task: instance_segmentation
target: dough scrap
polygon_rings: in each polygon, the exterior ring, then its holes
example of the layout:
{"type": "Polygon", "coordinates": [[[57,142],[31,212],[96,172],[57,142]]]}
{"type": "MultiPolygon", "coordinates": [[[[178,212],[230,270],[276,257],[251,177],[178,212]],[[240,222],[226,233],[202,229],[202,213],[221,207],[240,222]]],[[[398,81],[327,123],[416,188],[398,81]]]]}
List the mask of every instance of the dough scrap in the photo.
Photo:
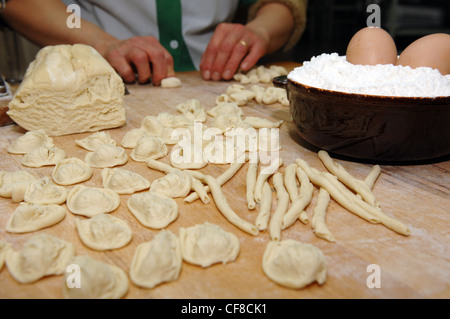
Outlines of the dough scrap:
{"type": "Polygon", "coordinates": [[[93,187],[88,187],[81,184],[71,189],[67,198],[67,206],[70,212],[74,214],[90,217],[104,213],[110,213],[119,207],[120,203],[120,198],[118,194],[109,189],[93,187]]]}
{"type": "Polygon", "coordinates": [[[184,260],[192,264],[198,265],[204,268],[208,267],[216,263],[221,263],[225,264],[234,261],[237,257],[240,251],[240,243],[238,237],[230,232],[226,232],[224,229],[217,225],[206,222],[187,228],[180,228],[179,233],[182,255],[184,260]]]}
{"type": "Polygon", "coordinates": [[[179,211],[177,203],[174,199],[154,193],[146,192],[138,193],[131,195],[127,202],[127,206],[130,211],[142,225],[154,229],[162,229],[174,221],[178,217],[179,211]]]}
{"type": "Polygon", "coordinates": [[[164,196],[173,198],[182,197],[186,197],[189,193],[192,188],[192,179],[191,175],[185,172],[179,171],[169,173],[163,177],[154,180],[151,185],[150,190],[151,193],[156,193],[164,196]]]}
{"type": "Polygon", "coordinates": [[[122,147],[115,146],[108,144],[103,144],[98,147],[92,152],[88,152],[85,157],[86,163],[93,167],[98,168],[112,167],[119,166],[124,164],[128,161],[128,157],[125,151],[122,147]]]}
{"type": "Polygon", "coordinates": [[[63,295],[64,299],[119,299],[123,297],[127,294],[129,286],[128,278],[125,272],[120,268],[95,259],[92,256],[85,255],[75,257],[70,261],[70,265],[75,265],[79,267],[81,280],[80,287],[69,288],[69,285],[71,272],[66,272],[63,287],[63,295]]]}
{"type": "Polygon", "coordinates": [[[49,147],[44,145],[36,148],[24,155],[21,162],[24,166],[36,168],[39,167],[56,165],[59,161],[66,158],[66,152],[58,147],[49,147]]]}
{"type": "Polygon", "coordinates": [[[40,146],[54,147],[53,139],[47,135],[45,131],[41,129],[36,129],[38,130],[33,130],[29,131],[15,140],[12,144],[8,147],[7,152],[13,154],[25,154],[40,146]]]}
{"type": "Polygon", "coordinates": [[[60,185],[71,185],[83,182],[88,180],[92,177],[93,173],[92,168],[88,164],[81,160],[75,157],[71,157],[62,160],[57,163],[52,173],[52,177],[55,182],[60,185]]]}
{"type": "Polygon", "coordinates": [[[182,84],[181,80],[179,78],[175,77],[168,77],[161,80],[161,87],[164,88],[176,88],[181,86],[182,84]]]}
{"type": "Polygon", "coordinates": [[[109,132],[102,131],[100,132],[96,132],[82,139],[75,140],[76,145],[77,145],[89,151],[93,151],[97,148],[103,144],[108,144],[113,146],[117,146],[115,140],[111,138],[109,132]]]}
{"type": "Polygon", "coordinates": [[[273,281],[287,288],[301,289],[316,281],[320,285],[325,284],[327,273],[327,263],[324,255],[320,249],[310,244],[297,241],[290,239],[280,241],[270,241],[267,245],[263,256],[263,260],[262,264],[264,273],[273,281]]]}
{"type": "Polygon", "coordinates": [[[18,187],[18,185],[24,185],[25,189],[31,181],[32,182],[37,179],[33,175],[26,171],[22,170],[23,171],[11,171],[13,172],[0,171],[0,196],[9,198],[13,196],[14,189],[18,187]]]}
{"type": "Polygon", "coordinates": [[[132,233],[131,229],[126,222],[119,218],[106,214],[94,215],[92,218],[82,220],[78,218],[74,219],[78,233],[81,240],[86,246],[92,249],[101,251],[117,249],[125,246],[132,240],[132,233]]]}
{"type": "Polygon", "coordinates": [[[105,168],[101,171],[101,175],[104,188],[110,189],[119,194],[132,194],[138,191],[141,191],[149,188],[151,185],[150,181],[145,178],[137,173],[127,170],[120,168],[105,168]]]}
{"type": "Polygon", "coordinates": [[[35,60],[30,63],[23,80],[9,105],[8,115],[19,125],[28,130],[43,129],[49,136],[55,136],[86,132],[93,132],[121,126],[126,123],[126,116],[123,98],[125,93],[125,87],[123,81],[107,61],[92,47],[80,44],[64,45],[46,46],[37,53],[35,60]]]}
{"type": "Polygon", "coordinates": [[[28,185],[24,194],[23,198],[25,202],[32,204],[39,204],[44,205],[57,204],[55,205],[63,204],[66,200],[68,195],[68,191],[65,187],[54,184],[50,178],[45,175],[43,178],[35,180],[28,185]]]}
{"type": "Polygon", "coordinates": [[[158,159],[163,157],[168,154],[168,149],[163,139],[162,138],[148,135],[143,135],[145,136],[140,137],[130,155],[133,160],[139,162],[144,162],[148,159],[158,159]]]}
{"type": "Polygon", "coordinates": [[[8,252],[11,248],[12,246],[11,244],[3,240],[0,240],[0,271],[1,271],[4,265],[5,260],[8,252]]]}
{"type": "Polygon", "coordinates": [[[21,202],[15,210],[8,220],[4,230],[10,233],[24,233],[36,231],[56,224],[65,218],[67,212],[65,207],[60,205],[46,205],[32,204],[21,202]]]}
{"type": "Polygon", "coordinates": [[[59,275],[64,273],[69,262],[75,254],[75,250],[73,244],[48,234],[43,233],[32,236],[19,251],[10,250],[6,257],[6,265],[11,275],[19,282],[23,284],[27,284],[35,282],[45,276],[55,275],[59,275]]]}
{"type": "Polygon", "coordinates": [[[173,281],[178,279],[182,265],[182,256],[179,238],[170,231],[163,230],[155,236],[152,241],[143,243],[136,248],[132,261],[130,269],[130,278],[132,282],[138,286],[146,288],[153,288],[158,285],[167,282],[173,281]]]}

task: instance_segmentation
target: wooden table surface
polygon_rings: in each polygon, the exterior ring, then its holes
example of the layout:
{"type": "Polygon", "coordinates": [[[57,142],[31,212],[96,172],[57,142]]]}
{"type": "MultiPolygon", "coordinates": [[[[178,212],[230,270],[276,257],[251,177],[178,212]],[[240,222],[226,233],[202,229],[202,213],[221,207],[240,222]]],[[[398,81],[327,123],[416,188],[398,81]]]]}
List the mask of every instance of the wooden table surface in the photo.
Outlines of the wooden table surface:
{"type": "MultiPolygon", "coordinates": [[[[328,264],[327,281],[321,286],[314,283],[301,290],[284,288],[270,280],[262,271],[262,257],[270,237],[266,231],[254,236],[245,233],[228,222],[218,211],[213,201],[206,205],[198,200],[189,204],[178,198],[180,216],[166,228],[177,234],[180,227],[188,227],[205,222],[216,223],[240,238],[241,251],[236,261],[204,268],[184,262],[178,280],[149,289],[139,288],[130,281],[127,298],[191,298],[195,299],[236,298],[278,299],[305,298],[450,298],[450,174],[450,160],[421,165],[381,165],[381,174],[373,189],[375,195],[385,213],[400,220],[410,228],[412,234],[407,237],[396,233],[381,225],[371,224],[354,215],[332,200],[328,208],[326,223],[336,239],[335,244],[316,237],[312,231],[310,223],[305,225],[298,221],[293,226],[281,232],[281,239],[294,239],[315,245],[323,251],[328,264]],[[372,273],[370,265],[376,265],[380,271],[381,288],[368,288],[367,279],[372,273]]],[[[139,126],[145,115],[155,115],[164,111],[176,113],[175,106],[192,98],[198,99],[206,109],[214,107],[216,97],[225,91],[232,82],[205,82],[196,71],[177,74],[183,83],[181,88],[165,89],[148,85],[128,85],[129,95],[125,96],[127,124],[120,128],[108,130],[118,144],[128,131],[139,126]]],[[[127,221],[133,232],[132,241],[123,248],[105,252],[93,251],[82,244],[75,229],[75,215],[70,213],[58,224],[36,232],[23,234],[11,234],[5,231],[6,221],[18,205],[9,198],[0,198],[0,238],[13,244],[13,249],[18,249],[34,234],[47,233],[72,242],[78,255],[88,254],[98,259],[119,266],[129,275],[131,260],[137,245],[152,239],[159,231],[143,227],[127,209],[126,202],[131,195],[121,195],[121,206],[112,214],[127,221]]],[[[281,152],[285,167],[300,157],[318,170],[325,170],[317,156],[316,150],[305,148],[297,135],[290,119],[289,108],[279,104],[265,105],[252,102],[242,108],[245,115],[259,116],[274,120],[285,120],[280,132],[281,152]]],[[[63,275],[45,277],[32,284],[20,284],[13,279],[6,266],[0,272],[0,298],[62,298],[63,275]]],[[[15,124],[0,127],[0,171],[26,170],[37,176],[50,176],[53,167],[28,169],[20,164],[21,155],[10,155],[6,150],[11,143],[26,132],[15,124]]],[[[243,219],[254,222],[258,211],[248,211],[245,198],[245,179],[248,162],[223,188],[231,206],[243,219]]],[[[84,133],[53,138],[55,145],[65,150],[68,156],[84,159],[87,151],[75,145],[75,141],[91,134],[84,133]]],[[[354,176],[363,179],[370,171],[372,164],[336,159],[354,176]]],[[[123,168],[137,172],[150,180],[161,177],[163,173],[150,169],[143,163],[135,162],[130,158],[123,168]]],[[[200,171],[217,176],[226,169],[227,165],[208,165],[200,171]]],[[[94,169],[94,175],[84,185],[101,187],[100,169],[94,169]]],[[[313,200],[306,212],[311,216],[318,192],[315,188],[313,200]]],[[[168,156],[161,160],[168,162],[168,156]]],[[[277,201],[274,195],[274,209],[277,201]]]]}

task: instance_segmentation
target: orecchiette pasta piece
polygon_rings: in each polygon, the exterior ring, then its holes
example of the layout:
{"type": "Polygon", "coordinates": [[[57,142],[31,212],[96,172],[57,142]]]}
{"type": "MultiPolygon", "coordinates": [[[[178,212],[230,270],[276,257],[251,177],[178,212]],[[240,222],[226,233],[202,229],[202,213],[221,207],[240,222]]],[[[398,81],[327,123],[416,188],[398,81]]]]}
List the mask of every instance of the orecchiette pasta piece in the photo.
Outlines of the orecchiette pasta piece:
{"type": "Polygon", "coordinates": [[[112,139],[109,133],[110,132],[100,131],[102,132],[97,132],[90,135],[85,138],[77,140],[75,140],[76,145],[77,145],[89,151],[93,151],[103,144],[108,144],[114,146],[116,146],[116,140],[112,139]]]}
{"type": "Polygon", "coordinates": [[[162,138],[153,136],[145,135],[138,140],[136,145],[130,155],[133,160],[139,162],[143,162],[149,159],[158,159],[167,155],[168,151],[166,144],[162,138]]]}
{"type": "Polygon", "coordinates": [[[201,105],[199,100],[195,99],[191,99],[187,101],[188,102],[178,104],[176,107],[176,110],[183,114],[187,119],[194,121],[198,121],[205,122],[207,117],[206,111],[205,110],[201,105]]]}
{"type": "Polygon", "coordinates": [[[121,143],[122,147],[127,148],[134,148],[136,145],[138,141],[142,136],[149,135],[145,130],[141,128],[136,128],[138,129],[133,129],[127,132],[121,141],[121,143]]]}
{"type": "Polygon", "coordinates": [[[155,193],[145,192],[132,194],[127,202],[127,206],[130,211],[142,225],[154,229],[161,229],[172,223],[177,218],[179,213],[178,206],[175,200],[169,197],[155,193]]]}
{"type": "Polygon", "coordinates": [[[171,76],[173,77],[168,77],[161,80],[161,87],[164,88],[173,88],[180,87],[182,84],[181,80],[179,78],[175,77],[171,76]]]}
{"type": "Polygon", "coordinates": [[[232,102],[231,101],[231,99],[229,95],[227,94],[220,94],[220,95],[216,97],[216,105],[218,105],[222,103],[232,102]]]}
{"type": "Polygon", "coordinates": [[[152,241],[143,243],[136,248],[132,261],[130,271],[130,278],[132,282],[138,286],[146,288],[152,288],[162,283],[177,280],[181,271],[182,263],[182,258],[179,238],[170,231],[162,230],[159,234],[154,237],[152,241]]]}
{"type": "Polygon", "coordinates": [[[62,159],[66,158],[66,152],[63,150],[57,147],[39,146],[31,151],[24,155],[21,162],[24,166],[36,168],[36,167],[49,166],[55,165],[62,159]]]}
{"type": "Polygon", "coordinates": [[[71,158],[67,158],[62,160],[57,163],[52,173],[52,177],[55,182],[60,185],[71,185],[86,181],[91,178],[93,174],[93,170],[88,164],[77,158],[73,157],[71,158]]]}
{"type": "Polygon", "coordinates": [[[175,145],[172,149],[170,156],[170,163],[173,167],[184,170],[185,169],[198,169],[202,168],[207,165],[207,161],[204,159],[202,147],[195,144],[181,143],[183,145],[175,145]]]}
{"type": "Polygon", "coordinates": [[[183,197],[187,196],[192,187],[192,178],[190,174],[181,171],[177,171],[168,174],[163,177],[154,180],[151,185],[150,190],[151,193],[155,193],[172,198],[183,197]]]}
{"type": "Polygon", "coordinates": [[[20,137],[15,140],[7,149],[8,153],[15,154],[25,154],[36,148],[40,146],[44,146],[53,147],[53,139],[46,134],[44,130],[40,129],[38,130],[29,131],[20,137]]]}
{"type": "Polygon", "coordinates": [[[128,157],[125,151],[122,147],[114,146],[107,144],[102,144],[93,151],[86,154],[85,159],[86,163],[93,167],[98,168],[112,167],[119,166],[124,164],[128,161],[128,157]]]}
{"type": "Polygon", "coordinates": [[[90,217],[104,213],[108,213],[113,211],[119,207],[120,203],[120,198],[118,194],[109,189],[92,187],[88,187],[80,184],[71,189],[67,198],[67,206],[70,212],[74,214],[90,217]]]}
{"type": "Polygon", "coordinates": [[[190,263],[201,266],[205,268],[217,263],[223,262],[223,264],[234,261],[238,256],[240,249],[240,243],[238,237],[231,233],[226,231],[218,225],[213,224],[207,223],[197,225],[187,228],[180,228],[179,233],[182,255],[184,260],[190,263]]]}
{"type": "Polygon", "coordinates": [[[226,88],[226,94],[230,95],[231,94],[240,92],[245,90],[245,86],[241,85],[242,84],[238,84],[234,83],[236,84],[232,84],[226,88]]]}
{"type": "Polygon", "coordinates": [[[28,185],[24,194],[24,201],[31,204],[37,204],[48,205],[53,204],[58,205],[63,203],[67,200],[68,192],[65,187],[56,185],[52,181],[49,177],[46,176],[42,178],[32,182],[28,185]]]}
{"type": "Polygon", "coordinates": [[[91,218],[82,220],[78,218],[75,220],[77,231],[82,242],[88,247],[92,249],[101,251],[117,249],[125,246],[131,241],[132,235],[131,229],[126,222],[119,218],[106,214],[99,214],[91,218]]]}
{"type": "Polygon", "coordinates": [[[0,171],[0,197],[12,197],[14,185],[21,184],[26,186],[30,183],[35,180],[35,177],[26,171],[14,171],[12,172],[0,171]]]}
{"type": "Polygon", "coordinates": [[[80,272],[79,277],[81,280],[78,287],[76,282],[72,282],[71,276],[74,272],[66,271],[65,274],[65,279],[63,285],[63,297],[66,299],[118,299],[124,297],[128,291],[129,283],[126,273],[119,267],[105,263],[87,255],[72,257],[69,267],[73,265],[80,272]]]}
{"type": "Polygon", "coordinates": [[[10,250],[6,257],[6,265],[11,275],[19,282],[23,284],[33,283],[45,276],[56,275],[62,274],[66,271],[66,267],[75,254],[74,244],[50,235],[44,233],[35,235],[28,240],[19,251],[10,250]]]}
{"type": "Polygon", "coordinates": [[[157,117],[148,115],[150,116],[145,116],[141,123],[141,125],[140,129],[144,131],[149,135],[154,136],[161,137],[163,133],[164,127],[163,125],[157,117]]]}
{"type": "Polygon", "coordinates": [[[290,239],[280,241],[270,241],[267,246],[263,256],[263,262],[262,264],[264,273],[273,281],[285,287],[296,289],[301,289],[315,281],[321,285],[326,281],[327,271],[327,262],[321,250],[311,244],[303,243],[290,239]]]}
{"type": "Polygon", "coordinates": [[[101,173],[102,180],[104,188],[110,189],[114,191],[119,194],[132,194],[138,191],[144,190],[149,188],[151,184],[149,180],[138,174],[134,172],[120,168],[104,168],[101,173]]]}
{"type": "Polygon", "coordinates": [[[242,115],[242,110],[236,103],[232,102],[225,102],[217,105],[211,109],[207,111],[207,114],[211,116],[212,117],[216,117],[220,115],[227,114],[235,114],[235,116],[240,118],[242,115]]]}
{"type": "Polygon", "coordinates": [[[29,204],[22,201],[15,210],[8,220],[5,228],[7,232],[14,233],[24,233],[36,231],[59,223],[66,215],[66,208],[60,205],[49,205],[29,204]]]}
{"type": "Polygon", "coordinates": [[[215,117],[211,124],[211,127],[219,129],[222,133],[224,133],[228,130],[233,128],[239,123],[242,121],[241,116],[236,113],[230,113],[226,114],[221,114],[215,117]]]}
{"type": "Polygon", "coordinates": [[[177,115],[166,112],[162,112],[157,115],[157,118],[163,126],[168,127],[175,128],[179,128],[188,127],[192,125],[192,121],[182,115],[177,115]]]}

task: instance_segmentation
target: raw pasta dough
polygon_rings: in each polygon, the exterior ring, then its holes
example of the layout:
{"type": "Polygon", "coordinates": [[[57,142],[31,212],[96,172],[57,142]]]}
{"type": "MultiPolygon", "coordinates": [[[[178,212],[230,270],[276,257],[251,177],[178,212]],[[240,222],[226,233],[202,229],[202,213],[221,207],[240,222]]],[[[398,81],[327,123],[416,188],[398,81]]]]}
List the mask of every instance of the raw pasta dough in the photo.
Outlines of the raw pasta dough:
{"type": "Polygon", "coordinates": [[[66,159],[66,152],[58,147],[51,147],[43,145],[36,148],[24,155],[21,162],[24,166],[37,168],[35,167],[50,166],[55,165],[61,160],[66,159]]]}
{"type": "Polygon", "coordinates": [[[267,246],[263,256],[263,271],[270,279],[279,284],[286,287],[296,289],[301,289],[315,281],[321,285],[326,281],[327,271],[327,262],[321,250],[311,244],[303,243],[290,239],[280,241],[270,241],[267,246]]]}
{"type": "Polygon", "coordinates": [[[180,228],[179,233],[183,258],[187,262],[204,267],[208,267],[213,264],[222,262],[224,264],[235,260],[239,254],[240,248],[240,243],[238,237],[231,233],[226,231],[218,225],[213,224],[207,223],[197,225],[187,228],[180,228]]]}
{"type": "Polygon", "coordinates": [[[192,177],[188,173],[180,171],[174,171],[176,172],[169,173],[163,177],[154,180],[151,185],[150,190],[151,193],[156,193],[165,196],[173,198],[182,197],[186,197],[189,193],[192,187],[192,177]]]}
{"type": "Polygon", "coordinates": [[[128,157],[125,151],[122,147],[115,146],[108,144],[102,144],[93,151],[86,154],[85,159],[86,163],[93,167],[98,168],[112,167],[122,165],[128,161],[128,157]]]}
{"type": "Polygon", "coordinates": [[[126,222],[119,218],[106,214],[100,214],[88,219],[81,220],[78,217],[75,221],[77,230],[80,238],[86,246],[92,249],[101,251],[106,250],[118,249],[126,245],[131,241],[132,235],[132,231],[126,222]]]}
{"type": "Polygon", "coordinates": [[[176,77],[169,77],[161,80],[161,87],[164,88],[173,88],[180,87],[182,83],[180,79],[176,77]]]}
{"type": "Polygon", "coordinates": [[[158,159],[167,155],[168,151],[167,147],[164,142],[163,138],[148,135],[144,135],[137,141],[136,145],[130,155],[133,160],[139,162],[143,162],[148,159],[158,159]]]}
{"type": "Polygon", "coordinates": [[[51,136],[55,136],[76,133],[98,131],[104,129],[118,127],[126,123],[126,117],[123,99],[125,87],[121,78],[104,58],[92,47],[81,44],[73,45],[59,45],[43,47],[38,53],[35,60],[30,63],[23,80],[9,105],[8,115],[19,125],[28,130],[42,129],[51,136]]]}
{"type": "Polygon", "coordinates": [[[19,282],[25,284],[32,283],[45,276],[54,275],[58,275],[64,273],[69,262],[73,258],[75,251],[73,244],[50,235],[43,233],[31,237],[23,246],[19,251],[10,251],[6,257],[6,264],[11,275],[19,282]]]}
{"type": "Polygon", "coordinates": [[[54,204],[58,205],[65,202],[68,195],[68,191],[63,186],[59,186],[53,183],[49,177],[45,176],[42,178],[34,181],[30,183],[27,187],[23,197],[25,202],[33,204],[43,204],[41,205],[49,204],[47,205],[54,204]]]}
{"type": "Polygon", "coordinates": [[[66,299],[118,299],[124,297],[128,291],[129,285],[128,278],[125,272],[119,267],[105,263],[87,255],[74,257],[70,262],[71,265],[75,265],[79,267],[80,272],[79,276],[81,280],[80,287],[69,288],[70,276],[73,274],[70,272],[66,272],[63,287],[63,297],[66,299]]]}
{"type": "Polygon", "coordinates": [[[71,185],[86,181],[86,180],[90,179],[93,174],[93,170],[88,164],[77,158],[73,157],[71,158],[67,158],[62,160],[57,163],[52,173],[52,177],[55,182],[60,185],[71,185]]]}
{"type": "Polygon", "coordinates": [[[162,283],[176,280],[179,276],[182,265],[182,257],[179,238],[170,231],[163,230],[155,236],[152,241],[143,243],[136,248],[132,261],[130,271],[130,278],[132,282],[138,286],[146,288],[152,288],[162,283]]]}
{"type": "Polygon", "coordinates": [[[33,130],[26,133],[17,139],[9,146],[7,151],[12,154],[25,154],[29,152],[38,147],[43,146],[52,147],[54,146],[52,138],[48,137],[44,130],[40,129],[36,130],[33,130]]]}
{"type": "Polygon", "coordinates": [[[138,174],[134,172],[120,168],[104,168],[101,173],[102,180],[104,188],[110,189],[114,191],[119,194],[132,194],[138,191],[144,190],[149,188],[151,184],[149,180],[138,174]]]}
{"type": "Polygon", "coordinates": [[[108,144],[112,146],[116,146],[116,142],[111,137],[109,133],[110,132],[101,131],[103,132],[97,132],[90,135],[85,138],[77,140],[75,140],[76,145],[77,145],[89,151],[93,151],[103,144],[108,144]]]}
{"type": "Polygon", "coordinates": [[[24,186],[25,190],[29,183],[33,182],[35,179],[35,177],[26,171],[16,171],[10,172],[0,171],[0,197],[12,197],[16,188],[24,186]]]}
{"type": "Polygon", "coordinates": [[[178,206],[175,200],[169,197],[168,197],[154,193],[147,192],[132,194],[127,203],[128,208],[133,215],[137,218],[140,223],[147,227],[155,229],[161,229],[167,226],[177,218],[179,213],[178,206]]]}
{"type": "Polygon", "coordinates": [[[14,233],[24,233],[39,230],[56,224],[66,217],[66,208],[59,205],[47,205],[29,204],[22,201],[15,210],[8,220],[5,229],[7,232],[14,233]]]}
{"type": "Polygon", "coordinates": [[[89,187],[82,185],[78,185],[73,188],[70,191],[67,198],[67,206],[70,212],[74,214],[90,217],[104,213],[108,213],[113,211],[119,207],[120,203],[120,198],[118,194],[111,190],[103,188],[89,187]]]}

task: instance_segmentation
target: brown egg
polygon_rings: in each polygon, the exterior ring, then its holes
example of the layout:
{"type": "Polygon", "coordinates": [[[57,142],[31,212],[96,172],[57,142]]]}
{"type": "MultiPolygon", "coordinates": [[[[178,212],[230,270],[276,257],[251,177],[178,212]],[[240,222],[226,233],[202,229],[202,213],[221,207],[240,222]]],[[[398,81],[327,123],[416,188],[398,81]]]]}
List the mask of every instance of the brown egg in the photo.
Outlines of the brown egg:
{"type": "Polygon", "coordinates": [[[450,35],[443,33],[438,33],[432,34],[420,38],[409,45],[401,54],[396,65],[409,66],[412,68],[423,67],[428,67],[439,70],[442,75],[450,74],[450,35]]]}
{"type": "Polygon", "coordinates": [[[353,36],[348,45],[346,53],[346,60],[352,64],[363,65],[391,64],[395,65],[397,61],[397,51],[395,43],[393,39],[388,32],[381,28],[375,27],[367,27],[360,30],[353,36]]]}

